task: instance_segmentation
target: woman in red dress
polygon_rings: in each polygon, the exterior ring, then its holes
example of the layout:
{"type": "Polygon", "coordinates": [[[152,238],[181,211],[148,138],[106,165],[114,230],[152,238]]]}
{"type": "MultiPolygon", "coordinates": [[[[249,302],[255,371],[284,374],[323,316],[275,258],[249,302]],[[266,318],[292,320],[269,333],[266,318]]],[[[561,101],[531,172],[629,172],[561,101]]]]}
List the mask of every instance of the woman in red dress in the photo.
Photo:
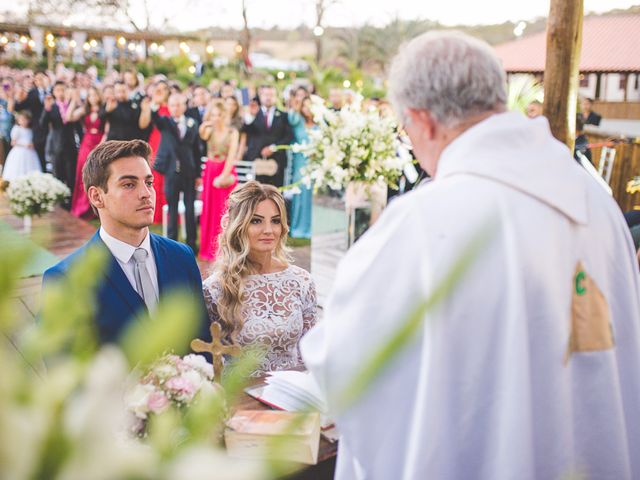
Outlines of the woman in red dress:
{"type": "Polygon", "coordinates": [[[232,190],[237,184],[237,176],[234,165],[236,159],[239,140],[239,130],[231,124],[222,102],[218,101],[211,104],[199,131],[201,138],[207,142],[207,154],[208,158],[203,175],[203,190],[202,194],[203,208],[200,220],[201,229],[200,234],[200,258],[207,261],[215,261],[218,244],[218,236],[221,231],[221,221],[227,207],[227,200],[232,190]]]}
{"type": "MultiPolygon", "coordinates": [[[[168,83],[162,79],[155,83],[152,95],[153,103],[159,106],[157,113],[161,116],[169,116],[169,111],[167,106],[170,90],[168,83]]],[[[153,183],[156,194],[156,203],[154,215],[154,223],[158,224],[162,223],[162,208],[167,203],[164,191],[164,176],[156,171],[152,167],[152,171],[154,179],[153,183]]],[[[161,133],[154,125],[147,142],[151,145],[152,153],[150,159],[150,165],[153,166],[161,138],[161,133]]],[[[141,116],[139,127],[143,129],[147,128],[151,122],[151,115],[146,116],[141,116]]]]}
{"type": "Polygon", "coordinates": [[[75,185],[73,190],[71,206],[71,213],[77,217],[88,220],[95,217],[83,185],[82,176],[82,171],[89,153],[104,139],[104,128],[105,124],[98,114],[102,101],[99,91],[94,87],[88,88],[86,101],[84,105],[79,105],[79,98],[73,98],[68,111],[67,122],[75,122],[81,120],[84,128],[84,134],[79,149],[76,168],[75,185]]]}

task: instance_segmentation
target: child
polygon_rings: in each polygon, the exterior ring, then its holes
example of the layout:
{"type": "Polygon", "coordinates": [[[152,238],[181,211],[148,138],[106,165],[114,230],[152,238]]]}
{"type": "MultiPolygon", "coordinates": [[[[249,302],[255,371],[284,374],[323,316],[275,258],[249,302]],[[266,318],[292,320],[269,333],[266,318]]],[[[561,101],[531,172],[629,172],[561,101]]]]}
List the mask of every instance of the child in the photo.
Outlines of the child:
{"type": "Polygon", "coordinates": [[[11,131],[11,142],[12,148],[8,154],[2,176],[4,180],[10,181],[35,171],[41,172],[41,165],[33,144],[33,133],[30,127],[31,115],[29,111],[24,110],[16,113],[15,118],[16,122],[11,131]]]}

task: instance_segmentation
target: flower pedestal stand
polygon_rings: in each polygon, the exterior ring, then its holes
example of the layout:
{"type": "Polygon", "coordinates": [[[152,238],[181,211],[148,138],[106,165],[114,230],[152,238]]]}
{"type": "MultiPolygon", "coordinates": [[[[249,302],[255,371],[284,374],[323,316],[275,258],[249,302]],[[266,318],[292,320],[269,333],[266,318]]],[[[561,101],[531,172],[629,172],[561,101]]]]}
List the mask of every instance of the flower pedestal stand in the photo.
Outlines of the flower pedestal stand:
{"type": "Polygon", "coordinates": [[[22,217],[23,221],[23,226],[22,233],[26,235],[30,235],[32,228],[32,216],[30,215],[26,215],[22,217]]]}

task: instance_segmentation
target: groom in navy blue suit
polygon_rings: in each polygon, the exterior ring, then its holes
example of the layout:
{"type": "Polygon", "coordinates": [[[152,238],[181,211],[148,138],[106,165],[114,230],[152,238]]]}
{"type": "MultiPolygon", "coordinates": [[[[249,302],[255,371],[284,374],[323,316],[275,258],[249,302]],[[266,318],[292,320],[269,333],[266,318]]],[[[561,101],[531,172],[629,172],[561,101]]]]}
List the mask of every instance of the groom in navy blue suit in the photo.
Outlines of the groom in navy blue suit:
{"type": "Polygon", "coordinates": [[[91,240],[75,252],[45,272],[43,279],[43,290],[52,281],[65,275],[73,263],[81,261],[87,249],[94,245],[109,250],[107,267],[98,285],[95,321],[100,343],[115,342],[134,318],[146,309],[153,313],[159,298],[174,289],[189,292],[200,308],[202,320],[201,333],[207,332],[209,324],[202,294],[201,276],[192,250],[187,246],[149,232],[148,226],[153,223],[155,196],[152,173],[148,161],[151,150],[148,144],[141,140],[125,141],[108,141],[98,146],[90,153],[83,171],[83,182],[92,206],[100,218],[101,227],[91,240]]]}

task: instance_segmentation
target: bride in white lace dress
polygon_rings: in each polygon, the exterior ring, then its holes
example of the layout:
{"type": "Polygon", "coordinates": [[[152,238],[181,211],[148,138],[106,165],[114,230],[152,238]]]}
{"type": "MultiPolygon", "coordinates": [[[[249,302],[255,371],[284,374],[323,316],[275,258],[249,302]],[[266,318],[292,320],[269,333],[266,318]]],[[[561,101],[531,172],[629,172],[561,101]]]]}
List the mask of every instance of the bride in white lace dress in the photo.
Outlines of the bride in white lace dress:
{"type": "Polygon", "coordinates": [[[203,282],[204,295],[210,320],[221,324],[227,342],[233,341],[241,346],[259,346],[267,351],[261,365],[252,375],[259,375],[269,371],[290,369],[302,365],[298,344],[302,336],[315,324],[317,311],[315,287],[309,273],[298,267],[289,264],[285,244],[288,231],[284,201],[281,195],[275,187],[251,181],[236,190],[229,196],[227,213],[223,219],[223,228],[219,241],[219,249],[213,274],[203,282]]]}

